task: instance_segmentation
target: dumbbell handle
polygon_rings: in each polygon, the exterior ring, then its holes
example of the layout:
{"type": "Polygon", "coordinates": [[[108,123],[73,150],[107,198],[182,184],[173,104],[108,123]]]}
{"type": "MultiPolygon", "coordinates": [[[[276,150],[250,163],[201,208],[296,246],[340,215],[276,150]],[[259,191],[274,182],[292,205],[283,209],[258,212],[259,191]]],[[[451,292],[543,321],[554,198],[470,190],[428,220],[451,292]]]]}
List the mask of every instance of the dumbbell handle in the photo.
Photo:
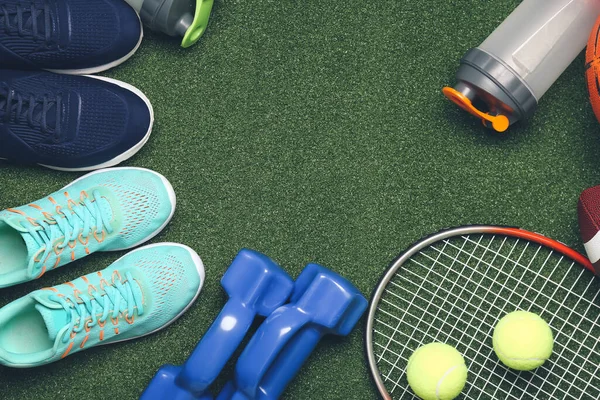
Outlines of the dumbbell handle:
{"type": "Polygon", "coordinates": [[[237,390],[233,381],[229,381],[224,386],[221,391],[215,399],[216,400],[250,400],[243,392],[237,390]]]}
{"type": "Polygon", "coordinates": [[[269,398],[278,398],[288,384],[294,377],[316,346],[323,335],[324,331],[311,323],[311,316],[294,305],[286,305],[279,308],[264,321],[239,358],[236,369],[236,387],[252,400],[258,398],[259,388],[267,388],[272,392],[267,394],[269,398]],[[265,387],[260,384],[265,382],[265,387]]]}
{"type": "Polygon", "coordinates": [[[287,345],[282,350],[276,360],[262,380],[258,387],[259,399],[265,399],[274,400],[279,399],[290,382],[292,381],[324,335],[323,329],[311,324],[305,326],[295,335],[291,339],[287,345]]]}
{"type": "Polygon", "coordinates": [[[215,321],[211,326],[185,363],[176,379],[176,384],[196,395],[202,394],[217,377],[227,362],[240,344],[256,316],[256,311],[233,297],[228,301],[215,321]]]}

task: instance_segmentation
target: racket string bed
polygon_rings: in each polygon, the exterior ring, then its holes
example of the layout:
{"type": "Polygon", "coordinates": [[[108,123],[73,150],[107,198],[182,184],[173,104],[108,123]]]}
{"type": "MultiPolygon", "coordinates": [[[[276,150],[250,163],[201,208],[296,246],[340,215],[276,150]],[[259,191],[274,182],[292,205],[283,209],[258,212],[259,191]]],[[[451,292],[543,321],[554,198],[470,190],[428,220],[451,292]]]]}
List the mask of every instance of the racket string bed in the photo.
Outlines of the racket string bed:
{"type": "Polygon", "coordinates": [[[593,274],[562,254],[537,243],[503,235],[472,234],[449,237],[429,244],[406,258],[382,291],[372,322],[372,345],[376,366],[389,394],[395,399],[415,399],[405,379],[407,360],[417,347],[437,340],[455,346],[465,357],[469,370],[468,384],[459,398],[476,399],[600,399],[600,350],[597,345],[600,334],[600,284],[593,274]],[[491,341],[494,326],[504,314],[519,309],[535,312],[549,323],[555,335],[554,355],[543,366],[531,372],[521,372],[508,369],[496,358],[491,341]]]}

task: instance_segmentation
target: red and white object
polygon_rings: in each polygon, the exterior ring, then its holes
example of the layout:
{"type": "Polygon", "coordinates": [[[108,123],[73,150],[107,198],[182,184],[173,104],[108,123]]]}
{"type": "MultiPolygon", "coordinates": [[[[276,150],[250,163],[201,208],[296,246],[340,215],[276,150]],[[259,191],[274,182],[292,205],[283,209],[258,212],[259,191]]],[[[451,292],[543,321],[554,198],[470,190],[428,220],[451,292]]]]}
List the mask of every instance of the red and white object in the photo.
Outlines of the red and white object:
{"type": "Polygon", "coordinates": [[[580,196],[578,204],[578,217],[581,236],[583,240],[585,249],[588,256],[596,271],[600,271],[600,185],[584,190],[580,196]]]}

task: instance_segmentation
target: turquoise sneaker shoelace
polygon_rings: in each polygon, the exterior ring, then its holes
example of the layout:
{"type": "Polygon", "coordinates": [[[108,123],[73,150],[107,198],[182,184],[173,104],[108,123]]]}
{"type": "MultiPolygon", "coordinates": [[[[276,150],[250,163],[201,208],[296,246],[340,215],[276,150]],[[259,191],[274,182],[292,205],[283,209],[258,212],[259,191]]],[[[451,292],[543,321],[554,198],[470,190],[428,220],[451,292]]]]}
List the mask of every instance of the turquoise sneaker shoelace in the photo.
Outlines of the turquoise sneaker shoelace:
{"type": "MultiPolygon", "coordinates": [[[[40,260],[45,260],[49,253],[53,248],[53,243],[61,237],[64,237],[62,243],[58,244],[58,249],[63,249],[71,242],[77,240],[80,234],[84,240],[91,234],[95,223],[95,234],[101,234],[104,229],[110,234],[113,230],[107,217],[102,211],[97,201],[91,201],[87,196],[80,202],[73,202],[70,208],[74,213],[62,213],[51,221],[39,220],[23,226],[40,247],[45,246],[45,250],[40,260]]],[[[98,191],[93,191],[93,198],[97,199],[101,197],[98,191]]]]}
{"type": "MultiPolygon", "coordinates": [[[[137,315],[143,315],[144,311],[141,293],[133,290],[134,279],[128,271],[125,282],[118,280],[103,287],[103,292],[97,291],[98,297],[90,292],[89,295],[79,294],[77,298],[73,295],[64,296],[52,295],[49,299],[58,303],[62,306],[69,315],[69,331],[77,333],[81,332],[86,326],[90,328],[99,323],[103,324],[108,318],[109,314],[113,320],[126,311],[125,318],[132,318],[137,307],[137,315]],[[96,316],[102,311],[100,318],[96,316]],[[92,322],[88,323],[88,318],[92,322]]],[[[62,341],[65,343],[69,341],[70,335],[64,335],[62,341]]]]}

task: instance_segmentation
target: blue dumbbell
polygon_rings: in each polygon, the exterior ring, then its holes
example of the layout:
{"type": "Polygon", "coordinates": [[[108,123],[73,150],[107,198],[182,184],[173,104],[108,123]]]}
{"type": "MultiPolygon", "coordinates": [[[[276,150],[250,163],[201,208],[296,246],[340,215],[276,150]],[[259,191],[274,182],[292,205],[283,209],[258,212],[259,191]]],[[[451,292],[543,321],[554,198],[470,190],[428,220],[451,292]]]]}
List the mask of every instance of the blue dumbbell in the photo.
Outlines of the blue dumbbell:
{"type": "Polygon", "coordinates": [[[252,338],[236,364],[235,383],[229,382],[219,395],[216,400],[235,400],[278,399],[312,352],[324,334],[348,335],[357,323],[367,307],[367,301],[355,286],[337,274],[317,264],[309,264],[298,278],[289,304],[279,308],[266,319],[252,338]]]}
{"type": "Polygon", "coordinates": [[[230,297],[228,302],[188,359],[181,367],[166,365],[160,369],[142,395],[140,400],[184,400],[209,399],[207,389],[217,377],[246,334],[256,316],[267,316],[287,301],[294,287],[292,278],[267,256],[251,250],[243,249],[238,254],[221,280],[221,284],[230,297]]]}

